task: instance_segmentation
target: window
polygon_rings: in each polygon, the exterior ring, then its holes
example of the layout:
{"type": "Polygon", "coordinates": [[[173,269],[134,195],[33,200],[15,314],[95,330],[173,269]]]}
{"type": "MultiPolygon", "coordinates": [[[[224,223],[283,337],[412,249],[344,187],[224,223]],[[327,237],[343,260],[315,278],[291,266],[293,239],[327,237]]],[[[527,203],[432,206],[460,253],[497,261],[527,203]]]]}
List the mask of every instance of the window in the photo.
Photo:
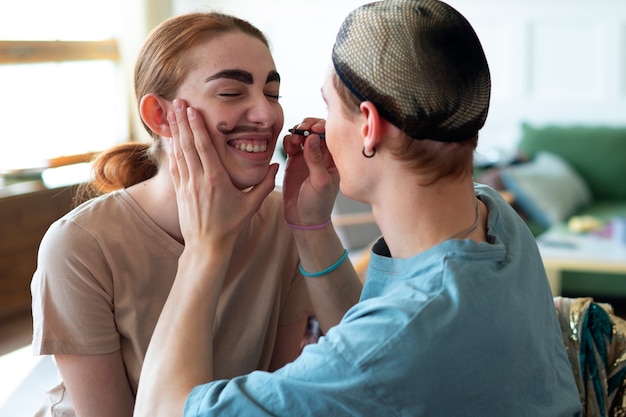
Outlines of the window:
{"type": "Polygon", "coordinates": [[[127,85],[120,60],[118,40],[121,29],[122,0],[99,1],[69,0],[31,0],[3,5],[0,14],[0,90],[2,94],[0,109],[2,148],[0,155],[0,172],[21,169],[46,167],[51,159],[99,151],[114,143],[129,140],[129,118],[127,85]]]}

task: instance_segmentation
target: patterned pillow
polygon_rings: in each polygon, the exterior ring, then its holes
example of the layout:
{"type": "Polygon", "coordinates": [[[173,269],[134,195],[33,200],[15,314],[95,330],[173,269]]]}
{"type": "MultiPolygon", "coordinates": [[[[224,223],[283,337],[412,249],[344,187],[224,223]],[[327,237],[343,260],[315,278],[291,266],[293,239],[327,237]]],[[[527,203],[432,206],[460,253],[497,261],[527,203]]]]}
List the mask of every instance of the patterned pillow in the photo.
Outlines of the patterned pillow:
{"type": "Polygon", "coordinates": [[[547,227],[559,222],[563,222],[579,208],[592,202],[592,194],[584,180],[568,163],[556,154],[545,152],[538,152],[532,161],[503,168],[501,174],[502,180],[507,189],[514,193],[516,205],[527,215],[530,220],[547,227]]]}

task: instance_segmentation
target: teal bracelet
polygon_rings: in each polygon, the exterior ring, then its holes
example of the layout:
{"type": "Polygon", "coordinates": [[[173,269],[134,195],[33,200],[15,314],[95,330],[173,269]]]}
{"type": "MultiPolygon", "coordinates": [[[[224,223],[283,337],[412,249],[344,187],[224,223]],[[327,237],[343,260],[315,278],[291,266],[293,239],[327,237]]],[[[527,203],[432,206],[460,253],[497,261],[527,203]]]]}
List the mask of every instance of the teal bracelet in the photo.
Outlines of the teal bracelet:
{"type": "Polygon", "coordinates": [[[344,248],[344,252],[338,261],[337,261],[328,267],[321,271],[313,273],[308,272],[303,269],[301,264],[299,265],[299,269],[302,275],[306,277],[318,277],[329,273],[337,269],[343,262],[348,256],[348,250],[344,248]]]}

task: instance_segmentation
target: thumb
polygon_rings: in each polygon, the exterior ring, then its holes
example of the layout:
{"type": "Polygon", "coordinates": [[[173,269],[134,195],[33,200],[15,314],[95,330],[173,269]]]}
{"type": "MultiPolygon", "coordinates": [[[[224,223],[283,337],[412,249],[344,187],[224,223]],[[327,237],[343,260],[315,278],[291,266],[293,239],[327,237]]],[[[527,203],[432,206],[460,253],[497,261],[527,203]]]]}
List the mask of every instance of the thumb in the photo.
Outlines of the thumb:
{"type": "Polygon", "coordinates": [[[276,163],[270,165],[265,177],[261,182],[253,187],[248,194],[252,199],[256,205],[258,209],[267,196],[275,189],[275,178],[278,171],[279,165],[276,163]]]}
{"type": "Polygon", "coordinates": [[[313,135],[307,139],[304,145],[305,148],[304,151],[305,160],[310,171],[311,170],[324,170],[324,160],[322,151],[321,146],[321,140],[318,135],[313,135]]]}

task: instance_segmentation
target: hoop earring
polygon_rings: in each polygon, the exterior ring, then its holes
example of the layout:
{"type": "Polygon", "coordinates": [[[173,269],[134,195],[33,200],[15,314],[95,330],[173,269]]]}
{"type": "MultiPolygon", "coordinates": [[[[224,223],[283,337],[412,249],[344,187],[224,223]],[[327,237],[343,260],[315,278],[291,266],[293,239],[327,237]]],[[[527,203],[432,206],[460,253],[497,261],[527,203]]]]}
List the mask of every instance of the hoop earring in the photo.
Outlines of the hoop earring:
{"type": "Polygon", "coordinates": [[[372,158],[376,153],[376,149],[374,146],[372,149],[372,153],[370,154],[366,154],[365,149],[365,147],[362,148],[362,153],[365,158],[372,158]]]}

